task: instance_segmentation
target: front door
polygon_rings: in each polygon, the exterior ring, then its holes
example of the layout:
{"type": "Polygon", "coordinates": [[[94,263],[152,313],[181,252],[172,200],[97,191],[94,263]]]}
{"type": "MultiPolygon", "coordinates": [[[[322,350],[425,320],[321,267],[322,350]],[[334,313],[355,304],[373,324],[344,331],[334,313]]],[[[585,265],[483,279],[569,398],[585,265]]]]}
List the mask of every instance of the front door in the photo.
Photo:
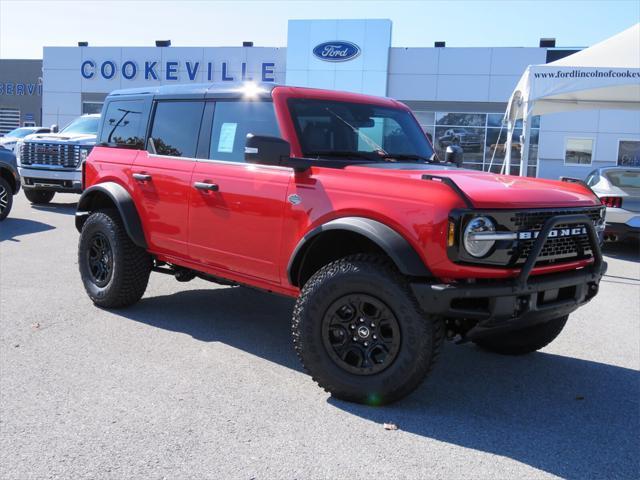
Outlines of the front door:
{"type": "Polygon", "coordinates": [[[268,101],[229,100],[216,102],[211,124],[208,159],[199,159],[193,172],[190,196],[189,231],[189,252],[193,259],[214,268],[264,280],[273,283],[280,283],[278,267],[284,206],[288,185],[294,173],[291,168],[248,164],[244,163],[244,146],[247,133],[280,136],[272,104],[268,101]]]}
{"type": "Polygon", "coordinates": [[[156,103],[147,147],[147,151],[140,151],[131,170],[135,199],[147,237],[150,249],[154,252],[168,254],[183,258],[188,258],[187,236],[190,184],[192,173],[196,164],[195,158],[200,127],[204,106],[204,101],[160,101],[156,103]]]}

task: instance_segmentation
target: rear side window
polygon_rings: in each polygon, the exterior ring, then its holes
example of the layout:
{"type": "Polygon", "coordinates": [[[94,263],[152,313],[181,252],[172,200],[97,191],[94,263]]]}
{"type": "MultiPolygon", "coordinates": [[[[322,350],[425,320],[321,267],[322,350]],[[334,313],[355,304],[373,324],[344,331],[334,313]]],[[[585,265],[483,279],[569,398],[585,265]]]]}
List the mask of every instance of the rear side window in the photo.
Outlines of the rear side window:
{"type": "Polygon", "coordinates": [[[209,157],[211,159],[240,162],[244,162],[244,149],[247,134],[251,133],[257,135],[280,136],[279,130],[272,102],[228,101],[226,102],[217,102],[215,106],[209,157]]]}
{"type": "Polygon", "coordinates": [[[143,120],[144,108],[144,101],[131,100],[129,101],[113,101],[109,103],[104,114],[105,115],[101,135],[101,142],[111,145],[142,149],[144,144],[144,124],[143,120]]]}
{"type": "Polygon", "coordinates": [[[152,152],[155,146],[155,153],[159,155],[183,157],[195,157],[204,106],[204,101],[165,101],[157,103],[150,138],[149,144],[153,143],[153,147],[148,146],[148,150],[152,152]]]}

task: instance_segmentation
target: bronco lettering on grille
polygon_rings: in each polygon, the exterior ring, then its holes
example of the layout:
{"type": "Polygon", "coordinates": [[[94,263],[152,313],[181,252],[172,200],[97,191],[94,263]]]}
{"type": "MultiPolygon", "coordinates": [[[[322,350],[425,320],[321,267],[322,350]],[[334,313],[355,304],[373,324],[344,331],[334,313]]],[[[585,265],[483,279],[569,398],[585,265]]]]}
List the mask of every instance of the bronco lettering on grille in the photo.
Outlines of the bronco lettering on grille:
{"type": "MultiPolygon", "coordinates": [[[[566,237],[577,236],[587,234],[587,230],[586,227],[575,227],[571,228],[564,228],[552,230],[549,233],[548,238],[566,237]]],[[[518,233],[518,240],[525,240],[534,239],[538,237],[541,231],[523,231],[518,233]]]]}

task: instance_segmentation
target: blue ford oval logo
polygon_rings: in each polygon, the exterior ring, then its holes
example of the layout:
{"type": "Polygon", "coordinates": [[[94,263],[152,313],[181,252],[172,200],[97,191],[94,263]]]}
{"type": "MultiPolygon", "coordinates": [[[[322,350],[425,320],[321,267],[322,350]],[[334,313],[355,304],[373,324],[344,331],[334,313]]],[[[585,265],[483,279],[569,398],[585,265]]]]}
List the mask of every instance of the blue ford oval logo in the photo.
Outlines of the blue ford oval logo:
{"type": "Polygon", "coordinates": [[[356,57],[360,54],[360,49],[356,44],[345,41],[334,41],[330,42],[325,42],[318,45],[313,49],[313,54],[318,58],[325,61],[336,62],[348,61],[356,57]]]}

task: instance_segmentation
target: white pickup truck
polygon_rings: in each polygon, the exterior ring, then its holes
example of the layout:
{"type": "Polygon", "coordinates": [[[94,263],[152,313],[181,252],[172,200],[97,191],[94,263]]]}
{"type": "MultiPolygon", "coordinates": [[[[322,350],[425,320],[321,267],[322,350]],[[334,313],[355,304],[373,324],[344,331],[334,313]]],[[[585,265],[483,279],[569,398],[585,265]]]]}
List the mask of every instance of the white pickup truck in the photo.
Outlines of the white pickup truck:
{"type": "Polygon", "coordinates": [[[16,156],[23,189],[28,200],[36,205],[51,202],[56,192],[82,193],[82,163],[86,158],[96,142],[98,126],[100,118],[98,114],[82,115],[59,132],[53,133],[29,135],[16,146],[16,156]]]}

